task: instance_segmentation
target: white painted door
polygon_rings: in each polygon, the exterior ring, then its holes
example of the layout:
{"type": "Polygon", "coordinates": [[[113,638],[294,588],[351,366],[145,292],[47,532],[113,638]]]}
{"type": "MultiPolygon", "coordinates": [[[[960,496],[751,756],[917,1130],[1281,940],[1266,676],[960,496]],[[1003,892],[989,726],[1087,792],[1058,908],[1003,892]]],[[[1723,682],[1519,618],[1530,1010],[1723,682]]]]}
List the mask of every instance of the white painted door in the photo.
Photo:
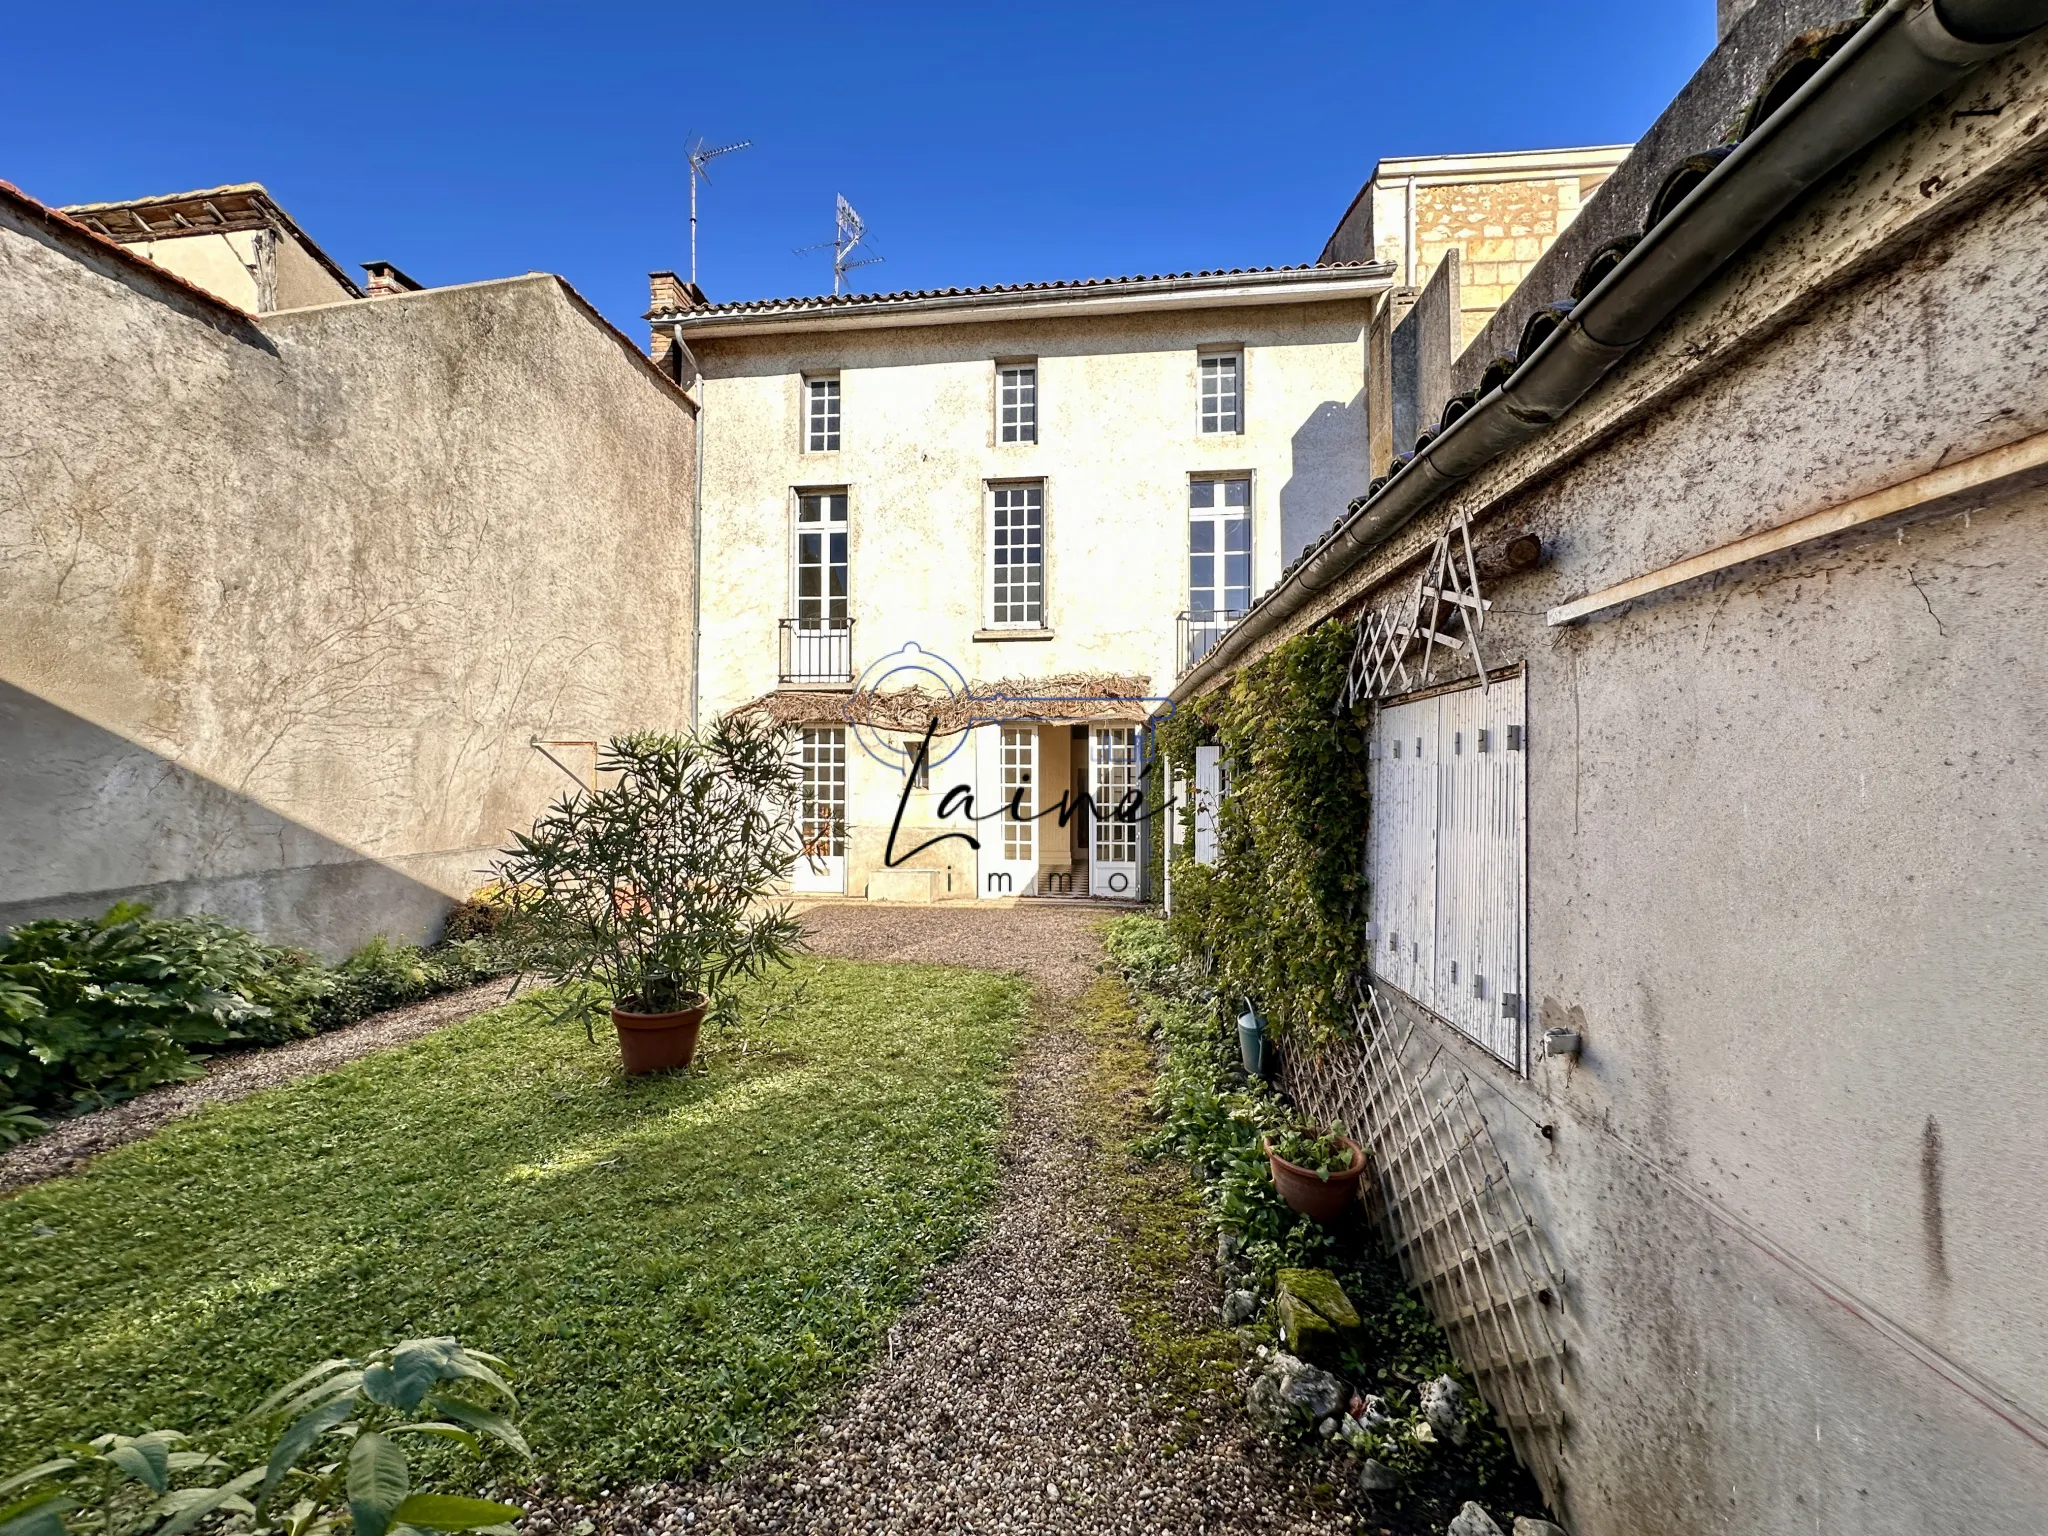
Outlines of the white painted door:
{"type": "Polygon", "coordinates": [[[1381,708],[1375,721],[1368,842],[1369,909],[1373,927],[1374,973],[1408,994],[1427,1002],[1433,985],[1436,937],[1435,888],[1437,699],[1381,708]]]}
{"type": "Polygon", "coordinates": [[[1038,737],[1036,724],[1012,723],[976,727],[976,815],[985,818],[977,823],[974,834],[980,842],[977,864],[977,894],[984,898],[1028,894],[1034,891],[1037,873],[1040,799],[1038,737]]]}
{"type": "Polygon", "coordinates": [[[1438,700],[1436,970],[1433,1007],[1456,1027],[1512,1066],[1522,1067],[1524,828],[1523,678],[1517,677],[1441,696],[1438,700]]]}
{"type": "Polygon", "coordinates": [[[1136,727],[1125,726],[1095,726],[1090,728],[1090,792],[1095,805],[1089,875],[1090,896],[1135,900],[1138,888],[1139,824],[1133,820],[1119,820],[1116,813],[1139,786],[1136,727]]]}
{"type": "Polygon", "coordinates": [[[846,885],[847,742],[844,726],[802,727],[798,742],[802,779],[801,807],[799,825],[801,847],[792,880],[792,890],[803,893],[844,893],[846,885]]]}
{"type": "Polygon", "coordinates": [[[1194,786],[1193,858],[1198,864],[1213,865],[1217,862],[1217,808],[1221,787],[1220,746],[1197,746],[1196,751],[1196,768],[1194,786]]]}
{"type": "Polygon", "coordinates": [[[1525,683],[1519,676],[1378,710],[1372,733],[1372,801],[1367,860],[1373,974],[1411,996],[1509,1065],[1526,1067],[1526,820],[1525,683]]]}

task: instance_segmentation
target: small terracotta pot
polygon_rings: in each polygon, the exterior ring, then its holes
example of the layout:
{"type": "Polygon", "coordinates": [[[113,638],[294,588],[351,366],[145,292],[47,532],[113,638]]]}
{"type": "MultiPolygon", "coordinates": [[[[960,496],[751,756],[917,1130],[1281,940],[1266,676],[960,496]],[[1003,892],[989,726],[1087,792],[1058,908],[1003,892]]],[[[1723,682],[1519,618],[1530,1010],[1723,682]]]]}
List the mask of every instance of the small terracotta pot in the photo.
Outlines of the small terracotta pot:
{"type": "Polygon", "coordinates": [[[1316,1172],[1288,1162],[1273,1151],[1270,1140],[1262,1140],[1277,1191],[1290,1207],[1301,1214],[1326,1225],[1335,1223],[1351,1207],[1367,1165],[1366,1154],[1360,1144],[1348,1137],[1339,1137],[1353,1152],[1352,1166],[1347,1170],[1330,1174],[1326,1180],[1316,1172]]]}
{"type": "Polygon", "coordinates": [[[614,1007],[610,1014],[618,1035],[624,1067],[629,1075],[687,1067],[694,1057],[703,1018],[708,1010],[708,999],[699,994],[699,1001],[687,1010],[647,1015],[614,1007]]]}

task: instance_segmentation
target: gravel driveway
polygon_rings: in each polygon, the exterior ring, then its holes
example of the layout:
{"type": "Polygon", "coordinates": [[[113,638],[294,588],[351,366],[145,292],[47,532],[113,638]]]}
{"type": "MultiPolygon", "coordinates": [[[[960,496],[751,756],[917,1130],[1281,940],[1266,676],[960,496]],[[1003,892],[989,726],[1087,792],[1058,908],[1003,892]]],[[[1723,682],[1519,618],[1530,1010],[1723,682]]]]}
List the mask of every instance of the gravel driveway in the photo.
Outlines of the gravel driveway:
{"type": "MultiPolygon", "coordinates": [[[[1275,1470],[1231,1409],[1209,1401],[1191,1435],[1184,1402],[1160,1399],[1116,1299],[1121,1276],[1098,1150],[1085,1128],[1088,1077],[1074,1066],[1092,1048],[1073,1020],[1072,1002],[1096,975],[1095,925],[1113,913],[1079,907],[962,905],[922,908],[821,904],[806,913],[818,951],[847,957],[944,963],[1027,972],[1038,985],[1038,1021],[1018,1071],[1000,1187],[990,1229],[964,1256],[937,1273],[862,1386],[795,1448],[753,1464],[728,1481],[640,1487],[591,1504],[544,1502],[525,1523],[532,1536],[582,1531],[756,1533],[1175,1533],[1337,1533],[1355,1528],[1328,1491],[1319,1500],[1275,1470]]],[[[1214,1285],[1192,1262],[1190,1278],[1207,1297],[1214,1285]]]]}

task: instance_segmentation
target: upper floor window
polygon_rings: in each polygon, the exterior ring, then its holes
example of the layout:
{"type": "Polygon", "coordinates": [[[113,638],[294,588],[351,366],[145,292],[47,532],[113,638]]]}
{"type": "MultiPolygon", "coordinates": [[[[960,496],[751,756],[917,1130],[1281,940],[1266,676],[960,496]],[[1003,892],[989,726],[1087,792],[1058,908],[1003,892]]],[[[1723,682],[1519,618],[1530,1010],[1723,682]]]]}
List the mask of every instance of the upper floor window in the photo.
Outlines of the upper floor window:
{"type": "Polygon", "coordinates": [[[794,545],[794,615],[802,629],[846,629],[849,613],[848,496],[844,490],[800,493],[797,499],[794,545]]]}
{"type": "Polygon", "coordinates": [[[1190,485],[1189,562],[1189,612],[1195,620],[1236,620],[1250,607],[1251,561],[1250,480],[1245,478],[1193,480],[1190,485]]]}
{"type": "Polygon", "coordinates": [[[1038,420],[1036,390],[1036,367],[1034,363],[999,364],[997,375],[998,395],[998,438],[1001,443],[1036,443],[1038,439],[1038,420]]]}
{"type": "Polygon", "coordinates": [[[1203,354],[1199,359],[1201,430],[1204,434],[1242,432],[1241,353],[1203,354]]]}
{"type": "Polygon", "coordinates": [[[990,552],[990,623],[992,627],[1044,627],[1044,488],[1042,483],[994,487],[991,491],[990,552]]]}
{"type": "Polygon", "coordinates": [[[806,429],[806,449],[811,452],[836,451],[840,449],[840,380],[835,376],[806,379],[807,408],[806,429]]]}

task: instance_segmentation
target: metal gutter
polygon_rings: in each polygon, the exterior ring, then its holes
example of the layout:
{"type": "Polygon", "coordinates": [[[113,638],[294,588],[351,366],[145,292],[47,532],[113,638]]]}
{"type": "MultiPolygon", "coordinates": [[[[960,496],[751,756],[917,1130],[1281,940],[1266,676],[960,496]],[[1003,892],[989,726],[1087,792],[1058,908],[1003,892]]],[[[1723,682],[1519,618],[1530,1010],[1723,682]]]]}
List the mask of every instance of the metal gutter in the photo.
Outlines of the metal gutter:
{"type": "Polygon", "coordinates": [[[1888,0],[1817,72],[1717,165],[1685,199],[1652,229],[1509,378],[1446,428],[1261,600],[1170,691],[1175,701],[1191,698],[1390,537],[1487,464],[1559,420],[1662,322],[1803,193],[1854,154],[1992,58],[2048,23],[2048,0],[1888,0]]]}

